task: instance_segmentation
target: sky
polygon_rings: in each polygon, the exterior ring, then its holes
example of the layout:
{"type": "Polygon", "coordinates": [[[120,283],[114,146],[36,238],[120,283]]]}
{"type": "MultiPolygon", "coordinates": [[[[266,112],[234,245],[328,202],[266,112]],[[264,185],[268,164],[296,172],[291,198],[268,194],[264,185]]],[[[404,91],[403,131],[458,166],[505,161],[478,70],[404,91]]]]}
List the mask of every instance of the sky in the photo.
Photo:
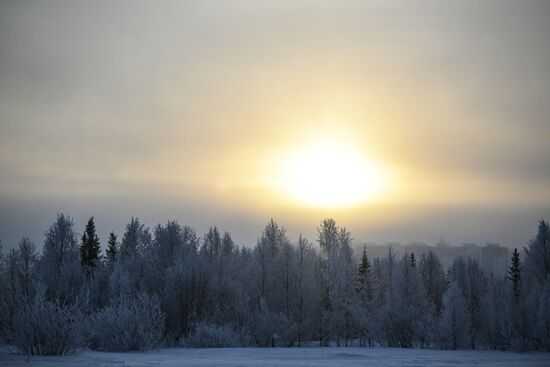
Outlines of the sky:
{"type": "Polygon", "coordinates": [[[174,219],[203,233],[212,225],[230,231],[238,244],[252,246],[270,217],[286,227],[292,240],[302,233],[313,241],[319,221],[329,216],[351,231],[355,242],[423,241],[433,245],[442,237],[452,244],[497,242],[510,247],[523,246],[534,236],[538,219],[550,217],[550,21],[550,2],[538,1],[389,2],[385,1],[23,1],[0,0],[0,239],[4,247],[11,248],[24,235],[41,247],[44,233],[59,211],[71,215],[80,233],[89,217],[94,215],[101,239],[105,242],[109,230],[120,234],[133,215],[151,226],[174,219]]]}

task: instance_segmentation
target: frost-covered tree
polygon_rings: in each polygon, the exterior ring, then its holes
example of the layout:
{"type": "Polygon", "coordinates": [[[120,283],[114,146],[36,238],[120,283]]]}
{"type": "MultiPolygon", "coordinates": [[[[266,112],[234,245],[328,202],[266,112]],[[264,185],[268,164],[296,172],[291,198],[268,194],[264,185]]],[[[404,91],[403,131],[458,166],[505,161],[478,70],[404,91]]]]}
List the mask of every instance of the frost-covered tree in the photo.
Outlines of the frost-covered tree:
{"type": "Polygon", "coordinates": [[[52,273],[60,273],[61,269],[67,262],[74,261],[78,255],[76,235],[72,218],[61,213],[58,214],[56,222],[55,221],[46,233],[46,238],[44,243],[43,256],[42,260],[46,269],[52,273]]]}
{"type": "Polygon", "coordinates": [[[521,295],[519,299],[518,309],[515,315],[518,332],[517,342],[515,344],[515,348],[520,350],[531,349],[535,349],[550,350],[550,325],[548,321],[550,318],[550,311],[548,295],[550,286],[550,231],[549,224],[544,219],[540,219],[536,236],[530,241],[524,250],[526,255],[520,283],[520,289],[521,295]]]}
{"type": "Polygon", "coordinates": [[[218,228],[214,226],[215,227],[210,227],[209,231],[205,234],[202,246],[200,251],[207,260],[210,263],[214,266],[214,270],[217,274],[219,271],[219,263],[221,255],[222,239],[218,228]]]}
{"type": "Polygon", "coordinates": [[[180,257],[185,245],[184,233],[183,228],[177,221],[169,221],[164,225],[157,225],[154,230],[154,238],[153,245],[161,267],[166,268],[174,265],[175,261],[180,257]]]}
{"type": "Polygon", "coordinates": [[[7,282],[6,286],[13,304],[21,297],[28,300],[33,297],[36,278],[36,269],[37,257],[35,245],[27,238],[23,237],[18,244],[18,248],[11,250],[6,259],[6,276],[7,282]]]}
{"type": "Polygon", "coordinates": [[[128,272],[125,265],[121,262],[115,262],[113,266],[112,270],[109,276],[108,285],[109,295],[109,299],[113,299],[125,295],[132,293],[131,291],[132,287],[132,283],[128,272]]]}
{"type": "Polygon", "coordinates": [[[488,281],[488,288],[486,294],[484,294],[482,300],[486,309],[487,321],[486,319],[487,335],[487,346],[494,350],[505,350],[509,348],[512,337],[511,306],[509,300],[514,295],[510,295],[511,288],[506,284],[506,280],[497,278],[491,274],[488,281]]]}
{"type": "Polygon", "coordinates": [[[9,339],[13,329],[14,320],[14,316],[18,308],[18,305],[21,301],[21,292],[20,285],[18,281],[18,255],[16,250],[12,249],[5,258],[3,263],[2,280],[3,285],[2,290],[2,303],[0,303],[2,320],[1,324],[2,328],[2,333],[9,339]]]}
{"type": "Polygon", "coordinates": [[[225,232],[222,236],[217,227],[211,227],[204,237],[202,245],[200,249],[200,256],[206,268],[208,285],[208,298],[207,305],[208,311],[212,314],[211,321],[219,322],[226,322],[232,317],[230,316],[235,310],[235,303],[237,284],[236,280],[232,273],[237,271],[236,264],[236,248],[229,232],[225,232]]]}
{"type": "Polygon", "coordinates": [[[227,325],[218,325],[205,322],[197,322],[194,326],[188,337],[185,338],[185,346],[196,348],[215,348],[236,347],[241,346],[241,339],[239,334],[231,327],[227,325]]]}
{"type": "Polygon", "coordinates": [[[18,244],[18,248],[10,251],[6,257],[0,254],[0,334],[7,338],[12,333],[14,317],[21,304],[30,302],[34,298],[35,292],[35,283],[37,279],[36,269],[37,257],[35,246],[28,238],[23,237],[18,244]]]}
{"type": "MultiPolygon", "coordinates": [[[[202,238],[192,228],[173,221],[154,227],[153,237],[144,224],[133,218],[126,229],[119,247],[114,233],[110,234],[106,263],[94,261],[93,277],[86,277],[84,270],[93,264],[82,262],[71,218],[60,213],[46,234],[42,256],[37,255],[32,243],[25,238],[4,257],[0,252],[0,325],[4,340],[13,344],[16,340],[30,353],[65,353],[80,346],[83,336],[92,348],[107,350],[143,350],[165,343],[169,345],[183,344],[195,346],[290,346],[318,340],[322,344],[351,345],[359,340],[360,345],[384,345],[398,347],[423,347],[530,350],[550,350],[550,277],[543,259],[547,250],[548,225],[541,220],[537,236],[529,243],[521,262],[517,251],[513,252],[508,277],[496,277],[471,258],[456,258],[446,276],[438,257],[431,251],[419,256],[396,252],[391,246],[385,256],[369,258],[364,248],[362,256],[354,259],[351,234],[332,219],[323,220],[318,228],[318,247],[301,236],[293,243],[284,228],[272,219],[267,223],[254,248],[236,246],[230,234],[212,226],[202,238]],[[70,335],[76,343],[68,343],[56,350],[65,335],[70,335]],[[45,337],[52,338],[53,344],[38,340],[45,337]]],[[[95,230],[86,229],[82,245],[95,238],[95,230]]]]}
{"type": "Polygon", "coordinates": [[[486,342],[485,338],[486,322],[487,318],[483,297],[487,292],[487,279],[478,262],[468,257],[466,265],[467,279],[466,291],[465,293],[468,307],[468,313],[469,317],[468,321],[470,341],[471,348],[474,349],[480,344],[482,345],[486,342]]]}
{"type": "Polygon", "coordinates": [[[342,344],[347,345],[350,339],[357,334],[356,316],[359,311],[356,294],[355,281],[356,281],[355,266],[353,260],[352,241],[351,234],[344,228],[339,228],[333,219],[326,219],[321,224],[318,231],[322,257],[321,274],[323,293],[322,305],[324,314],[324,329],[328,330],[328,336],[334,337],[338,345],[342,344]]]}
{"type": "Polygon", "coordinates": [[[19,269],[18,273],[20,285],[24,297],[28,298],[34,296],[34,287],[36,279],[36,265],[38,258],[35,244],[25,237],[24,236],[19,243],[18,247],[19,269]]]}
{"type": "Polygon", "coordinates": [[[467,327],[468,317],[467,304],[461,288],[457,281],[452,281],[450,286],[443,299],[443,311],[440,330],[440,334],[443,344],[443,346],[454,350],[468,347],[468,325],[467,327]]]}
{"type": "Polygon", "coordinates": [[[320,291],[315,275],[315,265],[317,255],[309,241],[300,235],[298,241],[296,251],[296,287],[297,293],[296,295],[294,319],[296,323],[296,333],[297,345],[301,346],[304,341],[311,340],[314,334],[315,316],[319,314],[319,303],[320,291]]]}
{"type": "Polygon", "coordinates": [[[76,305],[66,305],[56,301],[48,301],[45,296],[45,291],[43,287],[39,287],[34,298],[31,302],[23,302],[19,303],[14,317],[13,326],[8,338],[19,352],[29,355],[64,355],[76,352],[83,344],[81,335],[82,323],[82,316],[76,305]]]}
{"type": "Polygon", "coordinates": [[[487,317],[483,297],[488,292],[487,287],[487,278],[476,260],[469,258],[465,260],[459,257],[454,260],[451,270],[451,277],[450,281],[455,283],[459,287],[466,302],[467,319],[466,322],[469,347],[473,349],[486,344],[487,317]]]}
{"type": "Polygon", "coordinates": [[[279,276],[277,266],[277,260],[280,253],[288,241],[285,228],[281,227],[272,218],[266,225],[261,236],[258,240],[254,252],[258,267],[259,275],[258,284],[260,300],[263,299],[269,304],[274,304],[281,301],[280,294],[281,290],[280,283],[277,278],[279,276]]]}
{"type": "Polygon", "coordinates": [[[538,298],[538,308],[536,311],[536,322],[535,327],[534,334],[538,348],[547,352],[550,352],[550,281],[547,279],[538,298]]]}
{"type": "Polygon", "coordinates": [[[75,300],[82,283],[82,275],[80,263],[78,246],[72,218],[64,214],[60,213],[55,221],[46,233],[41,261],[40,272],[41,280],[46,286],[46,296],[49,300],[60,299],[66,302],[70,302],[75,300]]]}
{"type": "Polygon", "coordinates": [[[542,285],[547,280],[550,273],[550,231],[549,224],[542,218],[539,222],[537,235],[530,241],[525,249],[526,254],[525,269],[525,274],[533,281],[537,282],[542,285]]]}
{"type": "Polygon", "coordinates": [[[194,253],[182,255],[177,258],[174,265],[165,270],[164,279],[164,285],[161,294],[161,308],[166,315],[166,332],[169,338],[176,341],[191,330],[194,322],[203,317],[208,308],[207,302],[208,290],[208,274],[201,258],[196,251],[194,253]]]}
{"type": "MultiPolygon", "coordinates": [[[[411,256],[405,253],[401,259],[393,267],[392,276],[392,280],[393,285],[390,289],[391,295],[390,301],[386,307],[383,321],[384,331],[388,345],[393,346],[405,347],[409,348],[417,345],[422,346],[426,345],[429,338],[428,334],[430,330],[427,326],[428,320],[433,315],[430,311],[429,303],[425,295],[418,270],[415,263],[411,261],[411,256]]],[[[391,262],[388,257],[388,264],[391,262]]]]}
{"type": "Polygon", "coordinates": [[[443,307],[443,296],[447,286],[444,272],[440,261],[434,253],[430,249],[427,254],[423,254],[420,259],[419,266],[419,270],[421,279],[426,296],[429,301],[433,306],[436,317],[440,315],[443,307]]]}
{"type": "Polygon", "coordinates": [[[219,278],[221,287],[224,288],[230,286],[229,284],[232,280],[232,274],[230,273],[237,271],[235,261],[236,253],[238,252],[230,233],[226,231],[222,238],[222,242],[221,255],[219,263],[220,270],[219,278]]]}
{"type": "Polygon", "coordinates": [[[338,252],[338,228],[334,220],[331,218],[323,220],[317,229],[318,235],[318,241],[320,249],[320,267],[321,301],[321,313],[319,319],[319,339],[321,345],[328,345],[331,334],[331,329],[330,324],[333,307],[331,292],[332,294],[335,280],[334,269],[335,271],[338,252]]]}
{"type": "Polygon", "coordinates": [[[164,333],[164,317],[158,299],[141,292],[136,297],[124,296],[113,299],[110,305],[98,311],[90,320],[91,333],[90,338],[93,349],[108,351],[145,351],[161,345],[164,333]]]}
{"type": "Polygon", "coordinates": [[[289,346],[292,346],[293,323],[282,313],[274,311],[267,306],[265,301],[263,299],[254,311],[253,311],[249,320],[248,329],[248,333],[251,339],[252,345],[264,347],[289,346]]]}
{"type": "Polygon", "coordinates": [[[223,257],[222,250],[222,237],[217,227],[211,227],[204,237],[200,251],[201,255],[209,266],[209,268],[211,275],[210,280],[217,293],[219,293],[221,287],[223,271],[222,268],[223,257]]]}
{"type": "Polygon", "coordinates": [[[379,342],[386,344],[387,346],[394,347],[400,346],[402,341],[400,332],[401,322],[396,316],[401,314],[400,308],[402,304],[400,290],[400,275],[399,262],[397,259],[397,255],[393,248],[390,246],[385,257],[379,263],[375,263],[376,273],[378,273],[378,304],[376,312],[376,317],[378,325],[379,342]]]}
{"type": "Polygon", "coordinates": [[[120,245],[120,255],[121,259],[126,259],[144,251],[149,248],[152,242],[152,238],[149,230],[144,224],[140,223],[138,218],[132,217],[130,223],[128,223],[120,245]]]}
{"type": "Polygon", "coordinates": [[[232,238],[230,233],[226,231],[223,236],[222,241],[222,255],[225,256],[230,256],[235,252],[236,248],[235,244],[232,238]]]}

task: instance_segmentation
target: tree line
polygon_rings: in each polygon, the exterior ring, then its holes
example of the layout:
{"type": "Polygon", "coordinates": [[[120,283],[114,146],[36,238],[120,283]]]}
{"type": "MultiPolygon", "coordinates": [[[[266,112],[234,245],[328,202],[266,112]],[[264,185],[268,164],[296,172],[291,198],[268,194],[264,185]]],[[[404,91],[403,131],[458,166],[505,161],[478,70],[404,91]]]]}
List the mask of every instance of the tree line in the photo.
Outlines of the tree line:
{"type": "Polygon", "coordinates": [[[357,258],[353,254],[351,233],[331,219],[324,219],[317,228],[317,237],[314,243],[301,236],[294,242],[274,219],[268,222],[253,248],[236,245],[230,234],[212,226],[202,238],[190,227],[171,221],[150,229],[133,217],[121,237],[111,231],[103,253],[92,216],[79,239],[71,216],[59,214],[46,233],[41,255],[29,239],[23,237],[16,248],[0,256],[0,337],[24,354],[69,354],[83,347],[112,351],[145,350],[162,346],[215,347],[241,346],[288,347],[309,345],[376,346],[419,348],[516,350],[550,350],[550,236],[548,223],[541,219],[536,236],[520,251],[514,249],[506,278],[484,270],[475,259],[457,257],[449,269],[444,269],[436,254],[397,253],[390,247],[384,257],[370,258],[365,248],[357,258]]]}

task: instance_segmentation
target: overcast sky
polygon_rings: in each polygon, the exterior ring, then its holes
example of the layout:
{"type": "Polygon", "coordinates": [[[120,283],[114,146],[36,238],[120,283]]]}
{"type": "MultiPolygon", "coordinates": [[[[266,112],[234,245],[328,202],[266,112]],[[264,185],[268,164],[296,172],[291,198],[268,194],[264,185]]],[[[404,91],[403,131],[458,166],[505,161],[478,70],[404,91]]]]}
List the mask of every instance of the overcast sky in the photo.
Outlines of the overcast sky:
{"type": "MultiPolygon", "coordinates": [[[[9,249],[24,234],[41,246],[44,232],[60,211],[72,216],[80,233],[88,216],[95,216],[102,241],[111,229],[120,234],[131,216],[137,216],[151,226],[174,218],[204,233],[212,224],[231,232],[239,244],[252,245],[271,216],[287,227],[293,239],[301,232],[313,240],[317,223],[329,215],[351,230],[356,242],[423,241],[433,244],[443,237],[452,244],[498,242],[508,246],[522,246],[534,235],[539,218],[550,215],[550,1],[520,1],[407,2],[390,5],[385,1],[0,1],[0,241],[9,249]],[[391,173],[385,197],[373,202],[345,208],[313,208],[289,200],[276,188],[277,158],[319,137],[348,136],[368,157],[391,173]]],[[[322,174],[347,175],[334,166],[322,174]]]]}

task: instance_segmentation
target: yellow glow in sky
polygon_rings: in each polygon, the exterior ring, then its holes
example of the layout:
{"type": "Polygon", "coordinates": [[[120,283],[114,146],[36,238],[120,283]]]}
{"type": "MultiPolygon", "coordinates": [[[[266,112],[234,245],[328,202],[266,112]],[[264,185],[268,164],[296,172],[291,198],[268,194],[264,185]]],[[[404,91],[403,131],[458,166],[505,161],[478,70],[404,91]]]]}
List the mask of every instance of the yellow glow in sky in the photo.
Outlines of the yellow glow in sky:
{"type": "Polygon", "coordinates": [[[332,217],[355,232],[357,241],[416,240],[437,241],[443,236],[450,242],[500,242],[517,247],[533,234],[531,225],[550,212],[550,103],[550,49],[548,45],[550,2],[462,2],[432,2],[419,7],[411,2],[363,1],[292,1],[168,2],[161,7],[149,1],[103,2],[70,2],[54,5],[43,2],[3,2],[0,21],[0,241],[9,247],[25,235],[40,244],[49,222],[60,210],[75,217],[78,229],[94,214],[106,236],[111,229],[121,234],[128,219],[137,215],[151,226],[174,218],[204,233],[212,224],[231,231],[237,243],[253,245],[267,219],[274,217],[293,234],[303,233],[313,239],[319,219],[332,217]]]}
{"type": "Polygon", "coordinates": [[[371,160],[352,141],[336,140],[329,138],[316,140],[294,149],[290,149],[283,156],[278,174],[279,187],[288,198],[295,202],[306,206],[319,207],[350,207],[378,200],[386,193],[389,183],[382,167],[371,160]]]}

